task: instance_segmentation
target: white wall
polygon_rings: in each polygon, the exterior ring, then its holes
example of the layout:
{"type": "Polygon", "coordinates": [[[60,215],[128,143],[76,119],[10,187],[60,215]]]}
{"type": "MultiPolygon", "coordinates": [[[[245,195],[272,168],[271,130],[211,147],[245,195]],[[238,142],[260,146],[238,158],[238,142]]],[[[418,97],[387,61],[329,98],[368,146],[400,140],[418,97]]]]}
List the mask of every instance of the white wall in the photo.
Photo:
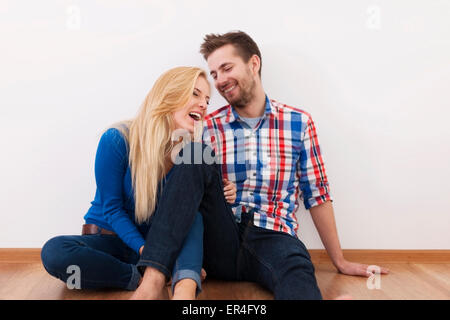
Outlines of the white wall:
{"type": "MultiPolygon", "coordinates": [[[[450,195],[448,191],[450,154],[450,110],[450,1],[373,0],[319,1],[229,1],[223,2],[202,0],[168,1],[109,0],[61,1],[8,1],[0,0],[0,151],[0,219],[0,247],[40,247],[50,237],[61,234],[79,234],[85,213],[94,197],[95,185],[93,166],[96,148],[101,131],[113,122],[133,116],[153,83],[162,72],[177,65],[197,65],[208,68],[198,52],[204,34],[240,29],[250,34],[259,45],[263,56],[263,80],[266,91],[270,97],[310,112],[315,121],[335,202],[334,207],[342,247],[346,249],[450,249],[450,195]]],[[[323,248],[308,212],[302,208],[299,212],[300,236],[309,248],[323,248]]],[[[225,103],[215,91],[211,111],[225,103]]]]}

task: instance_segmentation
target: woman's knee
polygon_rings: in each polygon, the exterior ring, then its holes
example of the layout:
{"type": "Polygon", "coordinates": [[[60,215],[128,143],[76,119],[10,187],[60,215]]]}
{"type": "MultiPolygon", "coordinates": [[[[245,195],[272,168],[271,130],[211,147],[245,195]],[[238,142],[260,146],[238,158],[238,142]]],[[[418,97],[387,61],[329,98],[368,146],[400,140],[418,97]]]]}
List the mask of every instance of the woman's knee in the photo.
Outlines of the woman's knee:
{"type": "Polygon", "coordinates": [[[47,241],[42,248],[41,253],[41,260],[45,268],[50,274],[59,273],[65,273],[67,266],[65,262],[68,255],[69,254],[70,244],[71,241],[69,236],[57,236],[47,241]]]}

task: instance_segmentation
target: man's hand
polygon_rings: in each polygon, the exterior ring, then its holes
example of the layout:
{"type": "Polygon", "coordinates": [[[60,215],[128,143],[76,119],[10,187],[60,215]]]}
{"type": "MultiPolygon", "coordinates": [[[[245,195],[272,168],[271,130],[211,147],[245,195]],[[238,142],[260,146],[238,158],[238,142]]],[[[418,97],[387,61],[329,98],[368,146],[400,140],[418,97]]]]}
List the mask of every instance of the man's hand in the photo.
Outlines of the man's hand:
{"type": "MultiPolygon", "coordinates": [[[[324,246],[333,263],[340,273],[348,275],[353,275],[370,277],[372,273],[366,269],[368,269],[369,265],[351,262],[348,261],[344,258],[338,237],[333,208],[331,202],[328,201],[317,206],[310,208],[312,218],[324,246]]],[[[386,274],[390,271],[385,268],[379,267],[380,273],[382,274],[386,274]]]]}
{"type": "MultiPolygon", "coordinates": [[[[371,267],[369,271],[369,265],[351,262],[346,260],[344,260],[341,262],[336,266],[339,272],[346,275],[370,277],[373,273],[375,271],[371,267]]],[[[375,266],[373,267],[377,268],[380,272],[380,274],[387,274],[389,273],[389,269],[383,267],[375,266]]]]}
{"type": "Polygon", "coordinates": [[[224,196],[228,203],[232,204],[235,202],[236,198],[237,188],[236,190],[236,185],[232,182],[226,179],[223,179],[224,189],[224,196]]]}
{"type": "Polygon", "coordinates": [[[142,253],[144,246],[141,246],[139,250],[139,254],[142,255],[142,253]]]}

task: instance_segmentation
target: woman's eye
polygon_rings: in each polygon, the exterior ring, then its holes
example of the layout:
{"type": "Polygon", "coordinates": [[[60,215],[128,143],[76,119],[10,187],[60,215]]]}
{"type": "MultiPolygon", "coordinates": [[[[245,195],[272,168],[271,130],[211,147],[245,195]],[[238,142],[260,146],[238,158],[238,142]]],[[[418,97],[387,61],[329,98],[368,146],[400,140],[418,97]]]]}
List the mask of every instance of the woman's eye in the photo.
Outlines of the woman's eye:
{"type": "Polygon", "coordinates": [[[194,96],[198,96],[198,95],[194,90],[193,94],[194,96]]]}

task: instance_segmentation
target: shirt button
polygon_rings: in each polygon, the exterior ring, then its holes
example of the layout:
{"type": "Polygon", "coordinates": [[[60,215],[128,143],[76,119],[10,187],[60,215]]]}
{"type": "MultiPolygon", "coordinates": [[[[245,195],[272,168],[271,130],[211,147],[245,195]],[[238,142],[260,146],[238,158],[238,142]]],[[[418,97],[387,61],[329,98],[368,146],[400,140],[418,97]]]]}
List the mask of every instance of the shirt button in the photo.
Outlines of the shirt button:
{"type": "Polygon", "coordinates": [[[253,176],[256,176],[256,172],[255,173],[254,171],[253,176]]]}

